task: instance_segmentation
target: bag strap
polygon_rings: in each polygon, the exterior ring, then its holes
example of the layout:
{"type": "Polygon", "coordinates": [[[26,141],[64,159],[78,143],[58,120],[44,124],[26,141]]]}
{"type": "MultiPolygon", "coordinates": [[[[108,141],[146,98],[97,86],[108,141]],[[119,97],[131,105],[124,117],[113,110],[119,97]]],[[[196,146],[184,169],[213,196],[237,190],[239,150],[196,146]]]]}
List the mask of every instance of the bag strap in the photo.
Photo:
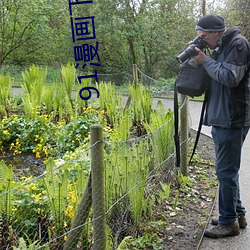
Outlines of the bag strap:
{"type": "Polygon", "coordinates": [[[174,137],[176,153],[176,167],[180,168],[180,147],[179,132],[179,128],[178,130],[179,125],[179,121],[178,104],[178,95],[176,85],[177,79],[174,84],[174,122],[175,132],[174,137]]]}
{"type": "Polygon", "coordinates": [[[191,164],[193,156],[194,156],[198,143],[202,127],[203,119],[205,111],[207,100],[207,91],[206,89],[205,94],[204,101],[203,101],[200,117],[198,129],[196,135],[196,137],[192,153],[190,157],[189,164],[191,164]]]}

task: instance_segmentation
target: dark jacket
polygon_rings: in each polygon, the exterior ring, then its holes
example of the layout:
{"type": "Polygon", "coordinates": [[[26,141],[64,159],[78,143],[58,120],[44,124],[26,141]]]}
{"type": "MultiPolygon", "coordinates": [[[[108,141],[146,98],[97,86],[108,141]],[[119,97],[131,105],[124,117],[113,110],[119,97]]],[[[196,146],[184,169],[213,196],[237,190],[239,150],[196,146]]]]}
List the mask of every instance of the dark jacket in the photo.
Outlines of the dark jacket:
{"type": "Polygon", "coordinates": [[[250,126],[250,74],[249,76],[250,68],[250,46],[247,40],[240,34],[240,30],[236,27],[233,27],[225,32],[218,50],[214,50],[212,57],[207,57],[203,64],[205,69],[211,78],[208,95],[208,100],[205,117],[204,118],[204,125],[213,126],[217,126],[225,128],[238,128],[248,126],[250,126]]]}

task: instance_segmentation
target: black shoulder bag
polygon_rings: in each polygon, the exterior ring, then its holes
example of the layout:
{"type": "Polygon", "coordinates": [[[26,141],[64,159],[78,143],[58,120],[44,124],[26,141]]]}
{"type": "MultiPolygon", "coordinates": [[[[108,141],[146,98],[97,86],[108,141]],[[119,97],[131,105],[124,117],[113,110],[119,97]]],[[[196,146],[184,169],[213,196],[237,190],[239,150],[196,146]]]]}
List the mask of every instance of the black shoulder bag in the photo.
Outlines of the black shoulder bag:
{"type": "Polygon", "coordinates": [[[197,96],[201,96],[205,91],[207,87],[207,80],[208,76],[203,66],[204,65],[199,65],[191,58],[182,63],[180,67],[180,72],[177,78],[175,83],[177,92],[183,94],[183,95],[187,95],[191,97],[197,96]]]}
{"type": "Polygon", "coordinates": [[[189,59],[182,63],[180,67],[181,69],[179,74],[175,82],[174,95],[174,113],[175,133],[174,137],[176,150],[176,166],[179,167],[180,165],[180,153],[179,130],[179,125],[178,118],[179,120],[178,107],[178,93],[192,97],[197,96],[201,96],[204,92],[205,95],[202,107],[199,124],[194,146],[193,151],[190,158],[189,163],[191,162],[197,146],[202,126],[202,123],[206,105],[207,99],[207,88],[209,77],[202,65],[198,65],[193,59],[189,59]]]}

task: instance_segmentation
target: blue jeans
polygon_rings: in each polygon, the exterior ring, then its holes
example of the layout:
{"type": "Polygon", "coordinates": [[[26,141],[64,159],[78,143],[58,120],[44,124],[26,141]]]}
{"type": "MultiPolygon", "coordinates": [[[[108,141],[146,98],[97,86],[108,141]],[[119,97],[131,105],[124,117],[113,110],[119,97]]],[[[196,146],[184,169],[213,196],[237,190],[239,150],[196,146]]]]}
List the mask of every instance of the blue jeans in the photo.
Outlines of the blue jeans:
{"type": "Polygon", "coordinates": [[[227,129],[219,127],[212,127],[212,136],[215,144],[216,162],[216,173],[219,183],[219,224],[230,224],[234,222],[239,215],[245,214],[245,209],[242,204],[240,199],[239,180],[239,173],[241,158],[241,152],[242,146],[250,127],[231,129],[227,129]]]}

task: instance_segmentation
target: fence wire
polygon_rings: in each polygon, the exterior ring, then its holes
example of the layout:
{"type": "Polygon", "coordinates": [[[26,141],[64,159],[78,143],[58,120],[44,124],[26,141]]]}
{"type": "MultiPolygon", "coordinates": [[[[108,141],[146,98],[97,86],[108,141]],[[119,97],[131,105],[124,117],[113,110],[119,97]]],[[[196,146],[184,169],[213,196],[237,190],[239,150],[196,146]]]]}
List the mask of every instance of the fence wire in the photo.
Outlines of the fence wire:
{"type": "MultiPolygon", "coordinates": [[[[54,250],[61,249],[92,249],[94,243],[93,238],[93,224],[101,218],[94,218],[91,206],[93,197],[91,197],[93,187],[91,183],[91,172],[90,151],[93,146],[86,149],[79,149],[74,152],[74,158],[67,157],[56,161],[49,159],[45,165],[40,166],[43,171],[42,175],[16,178],[15,171],[11,166],[7,166],[2,160],[0,164],[0,212],[0,249],[50,249],[54,250]],[[70,243],[66,246],[69,235],[73,236],[70,243]],[[16,182],[20,183],[19,187],[14,187],[16,182]]],[[[143,221],[148,220],[154,216],[154,205],[161,196],[161,183],[170,183],[174,172],[175,160],[173,133],[173,116],[168,121],[158,128],[143,136],[124,141],[113,142],[104,138],[104,142],[105,182],[105,209],[107,237],[106,241],[107,249],[117,249],[126,237],[135,236],[143,232],[138,232],[138,226],[143,221]]],[[[143,77],[148,80],[158,82],[140,72],[143,77]]],[[[184,102],[180,109],[184,106],[184,102]]]]}
{"type": "Polygon", "coordinates": [[[139,81],[144,85],[149,87],[154,95],[161,96],[168,96],[173,95],[174,87],[174,81],[172,80],[164,80],[166,79],[158,80],[154,79],[151,77],[145,74],[138,68],[139,76],[140,76],[139,81]]]}
{"type": "MultiPolygon", "coordinates": [[[[11,188],[14,181],[14,174],[8,171],[8,167],[1,161],[1,170],[4,175],[2,185],[2,191],[0,195],[1,215],[0,225],[1,235],[1,249],[11,249],[22,244],[32,244],[35,249],[62,249],[69,233],[80,228],[82,232],[77,242],[77,249],[91,249],[93,238],[93,222],[91,209],[85,208],[87,215],[86,221],[82,221],[76,228],[70,228],[76,214],[83,192],[91,193],[91,189],[86,191],[90,171],[89,158],[91,148],[77,153],[82,155],[82,160],[78,161],[71,160],[67,161],[62,160],[55,162],[49,159],[43,174],[35,177],[27,177],[19,179],[20,183],[19,187],[11,188]]],[[[105,181],[107,229],[112,249],[116,249],[124,237],[136,233],[136,227],[141,221],[149,208],[153,204],[150,200],[160,182],[169,180],[171,171],[174,165],[173,140],[165,140],[164,135],[172,135],[171,121],[148,135],[130,140],[119,142],[105,141],[105,181]],[[159,156],[163,159],[160,163],[159,156]]],[[[148,214],[144,217],[149,217],[153,214],[148,214]]],[[[153,207],[150,212],[153,213],[153,207]]]]}

